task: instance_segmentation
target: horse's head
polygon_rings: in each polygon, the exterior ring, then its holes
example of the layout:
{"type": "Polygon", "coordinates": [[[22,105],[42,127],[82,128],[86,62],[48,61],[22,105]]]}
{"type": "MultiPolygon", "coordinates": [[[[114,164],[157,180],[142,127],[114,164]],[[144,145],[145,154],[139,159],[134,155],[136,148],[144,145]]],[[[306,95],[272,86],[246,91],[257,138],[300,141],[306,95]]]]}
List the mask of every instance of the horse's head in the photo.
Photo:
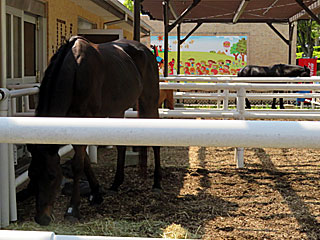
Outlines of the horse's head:
{"type": "Polygon", "coordinates": [[[300,76],[303,77],[310,77],[310,69],[306,66],[304,66],[304,71],[301,72],[300,76]]]}
{"type": "Polygon", "coordinates": [[[60,166],[60,158],[58,154],[59,145],[28,145],[28,149],[32,155],[32,160],[29,169],[29,175],[30,179],[35,187],[36,203],[36,212],[35,221],[41,225],[48,225],[53,218],[53,206],[56,194],[61,184],[62,174],[60,166]]]}

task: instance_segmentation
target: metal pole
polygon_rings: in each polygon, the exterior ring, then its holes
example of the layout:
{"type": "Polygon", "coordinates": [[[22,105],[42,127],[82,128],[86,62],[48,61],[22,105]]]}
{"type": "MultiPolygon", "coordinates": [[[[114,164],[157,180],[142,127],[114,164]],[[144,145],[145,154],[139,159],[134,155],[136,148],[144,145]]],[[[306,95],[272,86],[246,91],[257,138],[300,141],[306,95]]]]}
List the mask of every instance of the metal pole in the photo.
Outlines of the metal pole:
{"type": "Polygon", "coordinates": [[[167,77],[168,75],[168,51],[169,49],[168,44],[169,46],[168,41],[169,27],[168,10],[169,0],[164,0],[162,4],[163,4],[163,8],[164,26],[164,76],[167,77]]]}
{"type": "Polygon", "coordinates": [[[292,42],[293,36],[294,24],[290,22],[289,25],[289,39],[288,48],[289,52],[288,57],[288,64],[291,64],[292,60],[292,42]]]}
{"type": "Polygon", "coordinates": [[[181,40],[180,36],[181,32],[181,24],[178,24],[177,29],[177,73],[179,76],[180,72],[180,53],[181,55],[180,50],[181,40]]]}
{"type": "MultiPolygon", "coordinates": [[[[9,218],[8,207],[9,201],[4,194],[8,194],[5,191],[7,181],[5,179],[7,173],[3,161],[7,157],[4,155],[8,155],[8,149],[5,149],[5,146],[8,146],[8,144],[0,144],[0,179],[1,183],[0,194],[0,228],[9,225],[9,218]]],[[[6,48],[6,1],[0,1],[0,53],[1,57],[0,58],[0,87],[6,87],[6,79],[7,75],[6,58],[7,55],[6,48]]],[[[4,103],[0,101],[0,107],[4,103]]]]}
{"type": "MultiPolygon", "coordinates": [[[[0,193],[0,208],[1,206],[0,212],[1,216],[0,217],[0,227],[4,227],[9,225],[10,219],[10,209],[11,211],[10,202],[10,182],[9,180],[11,176],[10,175],[11,169],[10,169],[9,160],[9,154],[8,144],[6,143],[1,143],[0,146],[0,180],[1,184],[0,193]]],[[[9,116],[8,115],[8,99],[9,93],[7,89],[2,89],[2,94],[4,94],[3,98],[0,102],[0,118],[9,116]]],[[[15,187],[14,190],[15,192],[15,187]]]]}
{"type": "Polygon", "coordinates": [[[1,70],[0,77],[1,75],[0,82],[0,88],[6,88],[6,68],[6,58],[7,54],[6,47],[6,1],[2,1],[4,0],[0,1],[0,17],[1,21],[0,34],[0,48],[1,56],[0,63],[1,61],[0,72],[1,70]]]}
{"type": "MultiPolygon", "coordinates": [[[[239,113],[239,120],[244,120],[245,106],[245,102],[246,92],[245,88],[240,88],[237,93],[237,110],[239,113]]],[[[244,166],[244,148],[242,147],[239,147],[235,148],[235,159],[237,168],[243,168],[244,166]]]]}
{"type": "Polygon", "coordinates": [[[140,20],[141,4],[141,0],[134,0],[134,30],[133,39],[140,42],[140,20]]]}

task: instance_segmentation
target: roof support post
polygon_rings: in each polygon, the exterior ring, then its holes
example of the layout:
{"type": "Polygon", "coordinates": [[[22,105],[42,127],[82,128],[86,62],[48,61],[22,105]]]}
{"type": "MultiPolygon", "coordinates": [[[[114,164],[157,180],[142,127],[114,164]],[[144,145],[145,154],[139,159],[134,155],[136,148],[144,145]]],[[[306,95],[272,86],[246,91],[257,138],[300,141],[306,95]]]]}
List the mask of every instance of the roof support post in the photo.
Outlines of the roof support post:
{"type": "Polygon", "coordinates": [[[169,32],[178,24],[182,22],[184,18],[194,7],[198,5],[198,2],[199,4],[201,0],[193,0],[193,2],[174,22],[170,25],[169,26],[169,32]]]}
{"type": "Polygon", "coordinates": [[[168,14],[169,6],[168,8],[169,2],[169,0],[165,0],[162,2],[163,6],[163,10],[164,28],[164,77],[167,77],[168,75],[168,49],[169,51],[168,44],[169,46],[168,42],[169,26],[169,18],[168,14]]]}
{"type": "Polygon", "coordinates": [[[289,41],[288,48],[289,46],[288,52],[289,50],[288,57],[288,63],[291,64],[292,62],[292,43],[293,35],[294,27],[294,23],[289,22],[289,41]]]}
{"type": "Polygon", "coordinates": [[[314,20],[319,24],[320,24],[320,20],[308,7],[304,4],[302,0],[296,0],[297,3],[310,15],[313,20],[314,20]]]}
{"type": "Polygon", "coordinates": [[[288,46],[289,44],[289,40],[287,40],[275,27],[271,24],[273,23],[267,22],[267,25],[281,38],[288,46]]]}
{"type": "MultiPolygon", "coordinates": [[[[1,65],[0,70],[0,77],[1,75],[0,83],[0,87],[2,88],[6,88],[6,84],[7,84],[6,80],[7,76],[6,69],[6,53],[7,55],[6,46],[6,3],[5,1],[1,1],[0,6],[0,20],[1,18],[0,25],[0,37],[1,35],[0,42],[0,50],[1,54],[0,65],[1,65]]],[[[0,222],[0,227],[1,225],[1,220],[0,222]]]]}
{"type": "Polygon", "coordinates": [[[237,23],[237,22],[241,16],[244,11],[250,0],[242,0],[241,4],[240,4],[238,9],[233,18],[233,21],[232,21],[234,24],[237,23]]]}
{"type": "Polygon", "coordinates": [[[182,45],[180,36],[181,34],[181,24],[178,24],[177,29],[177,74],[180,74],[180,56],[181,54],[180,49],[181,43],[182,45]]]}
{"type": "Polygon", "coordinates": [[[134,0],[134,30],[133,39],[140,42],[140,20],[141,4],[141,0],[134,0]]]}

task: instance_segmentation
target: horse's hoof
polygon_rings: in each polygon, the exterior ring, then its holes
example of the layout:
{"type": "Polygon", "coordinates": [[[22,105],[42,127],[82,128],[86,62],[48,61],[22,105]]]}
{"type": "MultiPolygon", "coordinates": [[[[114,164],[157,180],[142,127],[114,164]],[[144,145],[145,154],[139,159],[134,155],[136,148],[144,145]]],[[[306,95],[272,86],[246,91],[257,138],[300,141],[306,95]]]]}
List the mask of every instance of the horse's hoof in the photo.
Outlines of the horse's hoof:
{"type": "Polygon", "coordinates": [[[43,226],[48,226],[51,222],[53,219],[53,217],[51,216],[45,215],[43,215],[39,217],[37,216],[35,217],[35,221],[39,224],[43,226]]]}
{"type": "Polygon", "coordinates": [[[68,222],[74,223],[78,222],[81,216],[80,215],[79,210],[76,209],[72,207],[69,207],[66,212],[64,216],[65,220],[70,221],[68,222]]]}
{"type": "Polygon", "coordinates": [[[89,199],[89,201],[90,205],[98,205],[102,203],[103,202],[103,198],[101,193],[96,193],[98,194],[90,194],[89,199]]]}
{"type": "Polygon", "coordinates": [[[153,194],[154,193],[161,194],[163,192],[162,188],[154,187],[152,189],[153,194]]]}

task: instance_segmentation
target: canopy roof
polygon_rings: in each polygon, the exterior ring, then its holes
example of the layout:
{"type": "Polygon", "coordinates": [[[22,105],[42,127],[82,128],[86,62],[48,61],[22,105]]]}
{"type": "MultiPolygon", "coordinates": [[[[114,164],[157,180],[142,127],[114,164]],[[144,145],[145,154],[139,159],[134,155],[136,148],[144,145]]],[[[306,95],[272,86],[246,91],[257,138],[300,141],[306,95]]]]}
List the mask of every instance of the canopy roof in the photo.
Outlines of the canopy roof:
{"type": "MultiPolygon", "coordinates": [[[[170,10],[169,19],[174,20],[178,17],[193,4],[194,8],[185,15],[182,22],[234,22],[232,23],[241,22],[267,22],[271,23],[280,22],[290,22],[290,19],[300,13],[303,9],[301,3],[308,7],[313,4],[316,4],[317,0],[169,0],[169,7],[170,10]]],[[[145,0],[141,2],[143,12],[148,14],[152,19],[163,20],[163,11],[162,2],[165,0],[145,0]]]]}

